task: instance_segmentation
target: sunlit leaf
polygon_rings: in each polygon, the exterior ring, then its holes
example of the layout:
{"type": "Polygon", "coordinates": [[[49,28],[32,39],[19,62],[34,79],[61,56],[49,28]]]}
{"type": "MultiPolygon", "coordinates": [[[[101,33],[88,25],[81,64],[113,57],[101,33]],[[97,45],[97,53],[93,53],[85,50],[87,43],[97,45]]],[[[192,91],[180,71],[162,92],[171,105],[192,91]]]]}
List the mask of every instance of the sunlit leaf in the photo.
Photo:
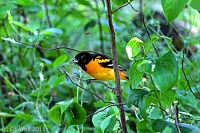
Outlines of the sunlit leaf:
{"type": "Polygon", "coordinates": [[[61,29],[55,28],[48,28],[46,29],[42,31],[41,30],[41,34],[48,35],[58,34],[62,34],[63,33],[61,29]]]}
{"type": "Polygon", "coordinates": [[[25,30],[30,31],[30,28],[23,23],[16,21],[12,21],[13,24],[22,28],[25,30]]]}
{"type": "Polygon", "coordinates": [[[142,41],[136,37],[132,38],[127,44],[126,47],[126,51],[130,60],[133,60],[136,55],[140,52],[139,46],[143,44],[143,41],[142,41]]]}

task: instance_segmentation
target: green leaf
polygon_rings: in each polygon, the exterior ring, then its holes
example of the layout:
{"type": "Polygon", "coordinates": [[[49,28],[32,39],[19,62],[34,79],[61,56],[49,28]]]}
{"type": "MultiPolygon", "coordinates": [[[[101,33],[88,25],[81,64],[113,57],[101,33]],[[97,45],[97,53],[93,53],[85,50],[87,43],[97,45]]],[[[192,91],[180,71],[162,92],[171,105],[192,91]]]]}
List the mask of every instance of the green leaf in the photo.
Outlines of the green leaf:
{"type": "Polygon", "coordinates": [[[67,101],[63,101],[56,103],[56,104],[60,106],[61,112],[61,116],[65,110],[73,103],[73,99],[67,101]]]}
{"type": "Polygon", "coordinates": [[[140,72],[137,68],[137,67],[141,62],[141,60],[135,60],[131,67],[129,71],[130,83],[131,89],[135,89],[138,88],[139,83],[142,79],[142,76],[144,72],[140,72]]]}
{"type": "Polygon", "coordinates": [[[191,7],[197,10],[200,10],[200,4],[199,6],[200,0],[192,0],[190,4],[191,7]]]}
{"type": "Polygon", "coordinates": [[[100,132],[109,133],[114,131],[114,128],[118,120],[115,118],[118,117],[119,113],[119,111],[117,107],[112,107],[105,109],[105,107],[101,108],[96,111],[100,113],[98,113],[94,115],[93,114],[92,121],[92,122],[94,126],[96,131],[100,132]]]}
{"type": "Polygon", "coordinates": [[[112,118],[116,116],[114,115],[109,115],[111,116],[107,116],[102,122],[100,126],[102,132],[105,132],[105,130],[109,125],[112,118]]]}
{"type": "Polygon", "coordinates": [[[178,76],[178,64],[174,55],[171,51],[170,51],[158,59],[156,60],[155,67],[156,68],[152,69],[152,75],[153,79],[156,84],[158,88],[165,92],[166,92],[174,86],[177,80],[178,76]]]}
{"type": "Polygon", "coordinates": [[[24,6],[20,8],[27,11],[34,12],[41,11],[42,10],[41,6],[37,5],[27,5],[29,6],[24,6]]]}
{"type": "Polygon", "coordinates": [[[141,45],[142,44],[143,46],[143,42],[144,41],[142,41],[136,37],[133,38],[127,43],[126,47],[126,51],[130,60],[133,60],[136,55],[140,52],[139,45],[141,45]]]}
{"type": "Polygon", "coordinates": [[[137,125],[136,130],[137,128],[137,133],[154,133],[156,132],[152,132],[152,131],[148,129],[147,124],[148,126],[148,121],[143,120],[137,123],[137,125]]]}
{"type": "Polygon", "coordinates": [[[39,29],[41,25],[40,26],[40,22],[35,21],[28,24],[29,29],[33,32],[39,29]]]}
{"type": "Polygon", "coordinates": [[[141,99],[140,97],[138,104],[138,107],[140,111],[140,113],[143,119],[146,120],[147,120],[146,105],[145,107],[146,103],[145,105],[146,101],[146,96],[148,95],[143,95],[141,99]]]}
{"type": "Polygon", "coordinates": [[[166,36],[156,36],[152,38],[151,43],[151,44],[156,42],[157,41],[162,39],[166,40],[168,45],[170,45],[172,43],[172,39],[166,36]]]}
{"type": "Polygon", "coordinates": [[[176,94],[176,90],[171,89],[166,93],[167,92],[163,92],[158,90],[154,91],[156,90],[151,90],[148,95],[146,99],[146,106],[148,106],[152,103],[159,106],[159,102],[161,103],[163,108],[166,108],[171,106],[172,100],[173,102],[176,94]]]}
{"type": "Polygon", "coordinates": [[[33,115],[27,114],[25,112],[17,110],[18,111],[15,111],[16,116],[15,117],[25,120],[30,121],[34,120],[33,119],[33,115]]]}
{"type": "MultiPolygon", "coordinates": [[[[170,127],[173,133],[178,133],[177,130],[176,125],[175,127],[175,123],[172,123],[162,119],[158,119],[154,121],[153,126],[153,130],[157,132],[161,132],[165,130],[165,128],[169,127],[169,129],[170,127]]],[[[188,124],[183,123],[179,123],[179,127],[181,131],[181,133],[199,133],[200,131],[200,129],[198,127],[188,124]]]]}
{"type": "Polygon", "coordinates": [[[61,63],[65,62],[67,59],[68,58],[67,55],[62,55],[58,57],[57,57],[53,63],[53,67],[56,68],[60,65],[61,65],[61,63]]]}
{"type": "Polygon", "coordinates": [[[162,114],[159,108],[155,107],[154,107],[151,112],[148,113],[150,113],[149,118],[153,120],[154,119],[158,119],[162,118],[162,114]]]}
{"type": "Polygon", "coordinates": [[[17,115],[13,114],[12,114],[4,112],[0,112],[0,116],[3,117],[15,117],[17,115]]]}
{"type": "MultiPolygon", "coordinates": [[[[105,110],[103,111],[98,113],[94,115],[93,114],[92,121],[92,122],[96,130],[101,131],[100,126],[102,122],[107,116],[107,112],[105,110]]],[[[102,108],[100,109],[97,111],[102,110],[102,108]]]]}
{"type": "Polygon", "coordinates": [[[177,17],[178,17],[178,16],[183,9],[187,4],[189,1],[190,0],[161,0],[162,4],[162,7],[166,18],[168,23],[169,23],[177,17]]]}
{"type": "Polygon", "coordinates": [[[74,125],[84,124],[86,121],[86,112],[83,107],[79,104],[75,102],[76,103],[72,103],[70,106],[71,110],[73,114],[73,118],[71,124],[74,125]]]}
{"type": "Polygon", "coordinates": [[[22,6],[26,6],[35,4],[34,3],[34,1],[26,0],[17,0],[17,4],[21,5],[22,6]]]}
{"type": "Polygon", "coordinates": [[[66,110],[65,113],[66,129],[67,128],[70,126],[73,119],[73,114],[70,108],[69,110],[66,110]]]}
{"type": "Polygon", "coordinates": [[[86,113],[83,107],[78,103],[77,102],[77,98],[74,98],[68,101],[62,102],[57,103],[55,106],[50,109],[49,114],[50,119],[55,123],[60,126],[65,122],[66,123],[66,127],[69,127],[71,125],[77,125],[85,123],[86,119],[86,113]]]}
{"type": "Polygon", "coordinates": [[[12,9],[14,6],[14,4],[13,4],[7,3],[9,4],[1,5],[0,12],[0,18],[4,19],[4,17],[5,19],[7,15],[7,11],[12,10],[12,9]]]}
{"type": "Polygon", "coordinates": [[[180,126],[181,133],[200,133],[200,129],[197,127],[196,126],[184,123],[179,123],[179,128],[180,126]]]}
{"type": "Polygon", "coordinates": [[[57,28],[48,28],[46,29],[42,31],[41,30],[41,34],[46,35],[51,35],[58,34],[62,34],[63,33],[62,30],[61,30],[57,28]]]}
{"type": "Polygon", "coordinates": [[[118,127],[120,126],[116,126],[116,124],[118,121],[116,114],[114,117],[112,117],[109,123],[109,124],[105,130],[105,133],[109,133],[118,131],[118,127]]]}
{"type": "Polygon", "coordinates": [[[87,23],[84,27],[84,31],[86,31],[90,28],[94,27],[96,24],[96,20],[93,19],[87,23]]]}
{"type": "Polygon", "coordinates": [[[64,115],[61,114],[61,110],[59,105],[56,105],[54,106],[50,109],[49,114],[48,114],[51,120],[58,125],[61,126],[61,123],[62,125],[64,118],[63,120],[64,116],[64,115]]]}
{"type": "Polygon", "coordinates": [[[176,90],[175,89],[171,89],[166,92],[168,93],[161,91],[160,99],[159,99],[161,102],[163,108],[165,108],[170,107],[172,102],[174,101],[176,93],[176,90]]]}
{"type": "Polygon", "coordinates": [[[112,2],[118,6],[120,6],[128,2],[128,0],[112,0],[112,2]]]}
{"type": "Polygon", "coordinates": [[[86,6],[90,6],[91,7],[90,1],[89,3],[87,0],[76,0],[78,3],[86,6]]]}
{"type": "Polygon", "coordinates": [[[132,105],[130,104],[137,106],[138,106],[138,103],[143,100],[143,98],[147,95],[148,95],[149,92],[143,89],[132,89],[134,90],[130,90],[128,97],[126,101],[127,102],[127,106],[129,107],[132,105]]]}
{"type": "Polygon", "coordinates": [[[171,128],[167,127],[161,132],[164,133],[172,133],[172,132],[171,128]]]}
{"type": "Polygon", "coordinates": [[[13,24],[24,29],[25,30],[30,31],[30,28],[23,23],[16,21],[12,21],[13,24]]]}

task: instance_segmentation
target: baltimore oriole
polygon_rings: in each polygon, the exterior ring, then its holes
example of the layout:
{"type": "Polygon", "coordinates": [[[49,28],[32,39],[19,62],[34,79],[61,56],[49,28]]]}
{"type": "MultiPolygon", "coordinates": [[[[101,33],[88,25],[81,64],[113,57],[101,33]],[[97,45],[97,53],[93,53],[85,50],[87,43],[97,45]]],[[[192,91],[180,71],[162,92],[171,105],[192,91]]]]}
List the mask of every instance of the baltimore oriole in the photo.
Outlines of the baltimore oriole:
{"type": "MultiPolygon", "coordinates": [[[[113,66],[112,59],[109,57],[103,54],[99,53],[93,53],[87,52],[83,51],[85,52],[80,52],[75,56],[74,60],[71,61],[71,63],[79,65],[82,69],[92,77],[98,80],[111,80],[115,79],[113,66]]],[[[119,65],[120,79],[124,80],[128,80],[129,79],[127,75],[124,73],[125,69],[124,69],[120,66],[119,65]]]]}

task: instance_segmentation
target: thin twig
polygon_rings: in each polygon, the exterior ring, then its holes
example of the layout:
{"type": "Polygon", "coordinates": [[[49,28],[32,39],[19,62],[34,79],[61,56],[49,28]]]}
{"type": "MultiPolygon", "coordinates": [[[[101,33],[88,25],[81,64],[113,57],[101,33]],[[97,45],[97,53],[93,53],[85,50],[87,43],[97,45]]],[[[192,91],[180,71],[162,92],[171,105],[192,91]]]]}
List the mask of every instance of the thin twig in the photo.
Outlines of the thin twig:
{"type": "Polygon", "coordinates": [[[100,47],[101,45],[101,52],[104,53],[104,45],[103,34],[101,20],[101,16],[99,12],[99,8],[98,5],[99,5],[97,0],[93,0],[95,1],[96,10],[98,11],[96,11],[97,15],[97,21],[99,29],[99,36],[101,44],[100,47]]]}
{"type": "Polygon", "coordinates": [[[29,44],[15,40],[14,39],[15,42],[28,46],[33,46],[40,49],[48,51],[54,51],[60,49],[66,49],[71,50],[77,52],[81,52],[78,50],[74,50],[76,49],[65,47],[67,46],[56,47],[52,49],[42,47],[34,43],[33,44],[29,44]]]}
{"type": "MultiPolygon", "coordinates": [[[[118,103],[113,104],[109,105],[108,106],[100,110],[99,110],[92,114],[86,116],[89,117],[90,117],[94,115],[104,111],[108,108],[112,107],[113,106],[118,106],[118,103]]],[[[121,103],[122,105],[126,105],[126,103],[121,103]]]]}
{"type": "Polygon", "coordinates": [[[104,98],[102,98],[98,95],[94,93],[87,89],[86,89],[80,85],[76,83],[71,79],[70,75],[63,66],[62,68],[64,72],[63,72],[59,70],[58,71],[66,75],[67,78],[69,78],[70,82],[84,90],[88,92],[97,97],[105,103],[109,103],[113,104],[113,102],[107,102],[102,99],[104,98]]]}
{"type": "MultiPolygon", "coordinates": [[[[200,99],[200,96],[196,95],[193,91],[191,87],[188,79],[184,70],[184,58],[185,50],[183,51],[182,64],[182,71],[186,81],[191,92],[196,98],[200,99]]],[[[193,85],[194,83],[196,90],[197,88],[196,86],[193,81],[193,85]]],[[[191,76],[190,78],[192,79],[191,76]]]]}
{"type": "MultiPolygon", "coordinates": [[[[112,90],[114,89],[110,86],[109,86],[105,83],[95,79],[82,79],[78,77],[74,77],[74,79],[76,79],[84,81],[88,84],[90,84],[92,82],[98,83],[102,84],[109,89],[113,89],[112,90]]],[[[75,71],[72,75],[79,76],[75,71]]]]}
{"type": "MultiPolygon", "coordinates": [[[[148,30],[145,22],[144,17],[142,10],[140,11],[139,12],[140,16],[142,20],[141,20],[144,26],[146,32],[150,40],[152,40],[152,39],[148,30]]],[[[156,53],[157,57],[159,57],[159,54],[156,48],[156,47],[152,41],[152,45],[156,53]]],[[[136,10],[130,3],[130,7],[131,6],[133,10],[138,12],[138,10],[136,10]]]]}
{"type": "Polygon", "coordinates": [[[91,83],[92,82],[99,83],[103,85],[109,89],[113,90],[114,89],[110,86],[109,86],[105,83],[95,79],[86,79],[85,82],[86,80],[87,84],[91,83]],[[89,80],[89,82],[87,81],[89,80]]]}
{"type": "Polygon", "coordinates": [[[113,66],[115,77],[116,92],[115,94],[117,98],[118,103],[118,107],[120,114],[121,125],[123,133],[128,133],[126,125],[126,121],[124,109],[123,105],[119,104],[122,103],[123,103],[122,100],[122,92],[120,83],[120,79],[118,63],[118,58],[116,48],[116,38],[114,26],[113,27],[112,14],[111,4],[110,0],[106,0],[106,4],[107,12],[108,21],[110,33],[111,43],[111,48],[113,49],[111,49],[113,60],[113,66]]]}
{"type": "Polygon", "coordinates": [[[192,78],[190,76],[190,79],[192,82],[194,86],[198,93],[200,93],[200,92],[197,87],[192,78]]]}
{"type": "Polygon", "coordinates": [[[50,17],[48,11],[48,7],[47,0],[44,0],[44,5],[46,13],[47,21],[49,25],[49,27],[52,27],[51,20],[50,22],[50,17]]]}
{"type": "Polygon", "coordinates": [[[116,10],[112,11],[112,13],[114,13],[121,9],[122,8],[130,4],[132,1],[128,2],[123,5],[118,7],[116,10]]]}
{"type": "Polygon", "coordinates": [[[179,126],[178,114],[177,116],[178,113],[177,110],[177,105],[174,105],[174,102],[172,102],[172,106],[175,119],[175,124],[178,131],[178,133],[181,133],[179,126]]]}
{"type": "Polygon", "coordinates": [[[168,117],[170,117],[168,112],[164,109],[160,108],[162,107],[157,107],[157,106],[153,104],[149,104],[151,105],[149,106],[156,107],[163,110],[168,117]]]}

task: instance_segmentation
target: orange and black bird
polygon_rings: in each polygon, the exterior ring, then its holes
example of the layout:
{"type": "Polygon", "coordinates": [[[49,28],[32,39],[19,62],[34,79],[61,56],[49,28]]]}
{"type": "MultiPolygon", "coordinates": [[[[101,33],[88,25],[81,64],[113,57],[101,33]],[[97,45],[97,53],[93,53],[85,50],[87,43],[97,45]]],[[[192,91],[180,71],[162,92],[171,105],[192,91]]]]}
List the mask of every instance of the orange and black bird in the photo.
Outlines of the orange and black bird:
{"type": "MultiPolygon", "coordinates": [[[[92,77],[96,79],[97,80],[111,80],[115,79],[114,71],[113,66],[112,59],[108,56],[104,54],[98,53],[92,53],[85,51],[81,52],[79,52],[71,62],[71,63],[79,65],[82,69],[92,77]]],[[[129,79],[127,75],[124,73],[125,69],[124,69],[120,66],[119,65],[120,79],[124,80],[128,80],[129,79]]]]}

